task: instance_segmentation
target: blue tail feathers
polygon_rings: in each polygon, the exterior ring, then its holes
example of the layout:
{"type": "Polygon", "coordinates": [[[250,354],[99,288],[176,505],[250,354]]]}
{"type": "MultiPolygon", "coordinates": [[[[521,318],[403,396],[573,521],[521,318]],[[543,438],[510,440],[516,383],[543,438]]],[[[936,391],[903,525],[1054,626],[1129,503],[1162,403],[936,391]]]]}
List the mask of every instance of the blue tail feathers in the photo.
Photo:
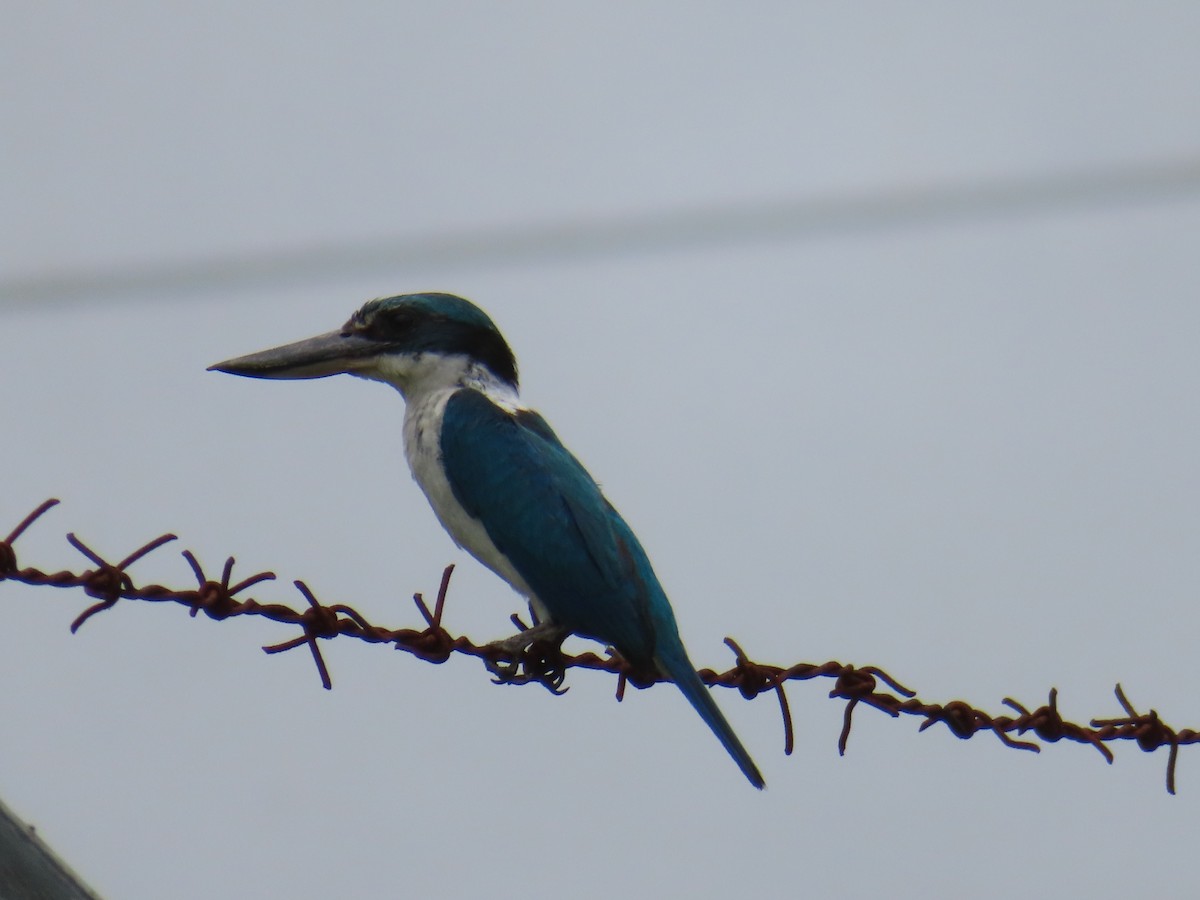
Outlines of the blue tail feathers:
{"type": "Polygon", "coordinates": [[[687,656],[682,644],[678,643],[676,647],[658,647],[656,662],[665,675],[669,676],[715,735],[752,785],[761,790],[765,787],[765,782],[757,767],[718,707],[708,688],[702,681],[687,656]]]}

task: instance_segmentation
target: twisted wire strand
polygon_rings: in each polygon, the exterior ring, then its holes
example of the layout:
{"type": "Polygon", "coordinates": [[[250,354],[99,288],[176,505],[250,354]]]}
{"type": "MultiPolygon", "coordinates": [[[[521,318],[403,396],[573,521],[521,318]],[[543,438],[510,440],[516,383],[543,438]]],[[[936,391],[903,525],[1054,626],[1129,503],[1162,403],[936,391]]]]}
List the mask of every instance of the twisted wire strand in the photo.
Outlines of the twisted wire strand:
{"type": "MultiPolygon", "coordinates": [[[[389,628],[374,624],[348,604],[322,604],[302,580],[292,582],[306,603],[300,608],[238,596],[277,577],[264,571],[233,582],[234,557],[228,557],[217,580],[208,575],[192,551],[181,551],[197,582],[196,588],[180,589],[135,582],[128,570],[140,560],[178,538],[165,533],[111,564],[73,533],[66,540],[94,567],[53,573],[19,565],[15,545],[24,532],[60,501],[49,498],[30,513],[0,543],[0,580],[41,587],[78,588],[95,601],[78,615],[70,625],[73,634],[91,618],[124,600],[177,603],[186,607],[193,618],[200,612],[217,621],[250,614],[300,628],[298,636],[261,648],[270,655],[308,646],[324,688],[332,689],[332,679],[318,642],[341,636],[390,646],[437,665],[458,654],[482,659],[498,684],[540,684],[555,694],[565,693],[566,672],[573,667],[617,674],[616,696],[620,701],[629,682],[642,689],[665,680],[659,673],[632,666],[615,652],[566,654],[558,643],[536,640],[520,651],[505,642],[477,643],[462,635],[453,635],[441,625],[454,565],[445,567],[432,610],[420,592],[412,597],[425,626],[421,628],[389,628]]],[[[846,701],[838,748],[845,755],[855,710],[862,704],[897,718],[903,715],[921,718],[920,732],[941,723],[956,737],[966,740],[982,732],[991,732],[1007,747],[1040,753],[1041,746],[1026,736],[1034,736],[1047,744],[1066,740],[1092,746],[1110,765],[1115,758],[1109,743],[1132,740],[1145,753],[1167,748],[1166,789],[1173,795],[1179,746],[1200,742],[1200,731],[1171,728],[1154,709],[1140,713],[1116,684],[1115,694],[1124,715],[1092,719],[1085,725],[1064,719],[1058,709],[1058,689],[1050,688],[1046,703],[1032,710],[1010,697],[1002,702],[1013,714],[994,715],[961,700],[926,702],[881,668],[830,661],[821,664],[801,663],[785,666],[756,662],[730,637],[724,641],[735,656],[735,666],[720,673],[707,668],[698,671],[705,684],[736,689],[747,700],[774,693],[782,721],[784,754],[794,750],[794,724],[785,689],[787,682],[834,678],[829,697],[846,701]]],[[[515,614],[512,621],[522,630],[530,628],[515,614]]]]}

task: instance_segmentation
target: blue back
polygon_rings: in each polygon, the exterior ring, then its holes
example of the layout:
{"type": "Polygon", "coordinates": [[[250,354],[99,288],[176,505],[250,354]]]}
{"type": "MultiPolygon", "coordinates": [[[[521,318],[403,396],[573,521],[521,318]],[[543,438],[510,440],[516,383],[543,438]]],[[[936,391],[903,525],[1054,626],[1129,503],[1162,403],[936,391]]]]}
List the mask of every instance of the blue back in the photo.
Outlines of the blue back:
{"type": "Polygon", "coordinates": [[[594,480],[559,440],[542,416],[529,411],[509,415],[476,390],[462,389],[447,402],[441,436],[442,459],[455,496],[468,513],[482,521],[493,543],[505,554],[558,623],[576,633],[614,645],[631,661],[648,662],[655,653],[655,634],[678,640],[674,617],[642,547],[621,517],[602,495],[594,480]]]}

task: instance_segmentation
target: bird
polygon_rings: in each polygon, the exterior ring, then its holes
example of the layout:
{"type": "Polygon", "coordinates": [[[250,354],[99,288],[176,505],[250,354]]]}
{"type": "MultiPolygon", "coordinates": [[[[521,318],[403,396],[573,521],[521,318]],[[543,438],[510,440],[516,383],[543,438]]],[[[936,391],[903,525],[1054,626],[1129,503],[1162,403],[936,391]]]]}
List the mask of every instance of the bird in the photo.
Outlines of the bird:
{"type": "Polygon", "coordinates": [[[364,303],[339,330],[214,364],[208,370],[263,379],[310,379],[347,374],[392,385],[404,397],[403,445],[411,473],[453,541],[506,582],[528,602],[536,625],[502,644],[520,649],[541,637],[583,636],[615,648],[632,666],[660,674],[675,684],[755,788],[765,787],[763,776],[702,682],[681,640],[673,609],[639,540],[578,459],[567,449],[543,417],[520,402],[516,357],[492,319],[471,301],[449,293],[425,292],[377,298],[364,303]]]}

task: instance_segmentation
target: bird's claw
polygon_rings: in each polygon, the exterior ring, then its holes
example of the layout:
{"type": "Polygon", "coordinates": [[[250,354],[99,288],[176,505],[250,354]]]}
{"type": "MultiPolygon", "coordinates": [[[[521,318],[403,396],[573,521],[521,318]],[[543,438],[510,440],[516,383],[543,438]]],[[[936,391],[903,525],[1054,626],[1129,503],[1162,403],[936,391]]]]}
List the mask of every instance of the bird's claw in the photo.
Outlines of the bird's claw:
{"type": "MultiPolygon", "coordinates": [[[[489,673],[493,675],[493,683],[500,684],[518,683],[518,675],[520,667],[520,658],[515,658],[503,661],[493,658],[484,658],[484,663],[489,673]]],[[[494,644],[488,644],[488,648],[500,649],[494,644]]]]}
{"type": "Polygon", "coordinates": [[[485,648],[492,652],[484,658],[484,663],[496,684],[523,684],[534,682],[541,684],[555,695],[561,695],[569,689],[562,686],[567,674],[560,645],[569,632],[551,623],[540,623],[508,638],[489,643],[485,648]]]}

